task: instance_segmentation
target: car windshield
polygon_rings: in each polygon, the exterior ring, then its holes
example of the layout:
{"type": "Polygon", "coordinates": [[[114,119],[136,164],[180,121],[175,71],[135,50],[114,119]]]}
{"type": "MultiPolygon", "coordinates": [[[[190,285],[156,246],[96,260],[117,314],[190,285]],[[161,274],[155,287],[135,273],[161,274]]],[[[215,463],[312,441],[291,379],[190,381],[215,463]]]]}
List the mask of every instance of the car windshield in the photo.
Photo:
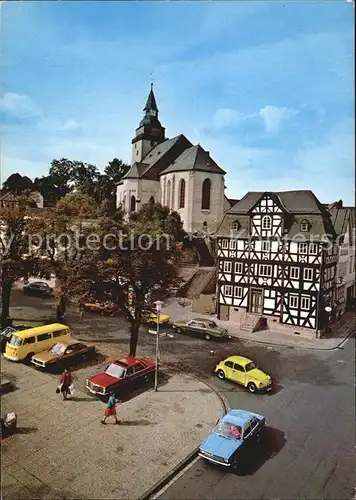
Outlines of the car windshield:
{"type": "Polygon", "coordinates": [[[13,346],[20,346],[22,345],[23,339],[22,339],[16,335],[13,334],[10,339],[9,344],[13,346]]]}
{"type": "Polygon", "coordinates": [[[251,363],[246,364],[245,368],[246,372],[250,371],[257,368],[257,365],[253,362],[249,362],[251,363]]]}
{"type": "Polygon", "coordinates": [[[234,439],[241,440],[242,435],[242,431],[241,427],[226,421],[220,421],[216,428],[215,429],[215,433],[221,435],[225,437],[234,439]]]}
{"type": "Polygon", "coordinates": [[[122,366],[117,364],[112,363],[106,368],[105,373],[112,376],[113,377],[118,378],[122,378],[124,374],[125,370],[126,369],[122,366]]]}
{"type": "Polygon", "coordinates": [[[65,345],[61,344],[56,344],[50,348],[50,352],[52,353],[61,355],[64,354],[66,347],[65,345]]]}

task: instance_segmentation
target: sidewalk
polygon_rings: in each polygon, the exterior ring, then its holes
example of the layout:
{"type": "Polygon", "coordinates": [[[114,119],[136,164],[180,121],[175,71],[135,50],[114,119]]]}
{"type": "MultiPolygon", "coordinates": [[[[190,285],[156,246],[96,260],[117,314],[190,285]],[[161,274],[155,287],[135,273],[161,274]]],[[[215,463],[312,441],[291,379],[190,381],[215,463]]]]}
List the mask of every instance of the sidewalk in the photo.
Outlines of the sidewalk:
{"type": "Polygon", "coordinates": [[[14,379],[18,389],[2,396],[2,411],[15,411],[18,415],[18,433],[1,441],[2,475],[2,496],[4,500],[27,499],[138,499],[188,456],[211,430],[224,410],[217,395],[201,381],[184,374],[175,374],[163,385],[159,386],[157,394],[151,389],[120,405],[118,411],[121,424],[116,426],[108,422],[106,426],[99,424],[105,405],[99,400],[88,395],[78,382],[72,401],[63,401],[55,392],[57,378],[21,364],[10,363],[2,358],[2,369],[5,375],[14,379]]]}
{"type": "Polygon", "coordinates": [[[231,334],[239,339],[257,342],[266,344],[284,346],[303,349],[328,350],[336,349],[350,335],[355,332],[355,314],[349,313],[348,319],[340,326],[340,330],[335,337],[324,338],[320,339],[310,339],[298,335],[271,330],[270,329],[251,333],[237,330],[237,325],[230,321],[220,321],[214,315],[210,315],[191,312],[191,305],[181,306],[174,300],[166,301],[166,305],[162,308],[162,312],[169,315],[172,322],[180,320],[196,318],[198,317],[212,319],[220,326],[228,328],[231,334]]]}

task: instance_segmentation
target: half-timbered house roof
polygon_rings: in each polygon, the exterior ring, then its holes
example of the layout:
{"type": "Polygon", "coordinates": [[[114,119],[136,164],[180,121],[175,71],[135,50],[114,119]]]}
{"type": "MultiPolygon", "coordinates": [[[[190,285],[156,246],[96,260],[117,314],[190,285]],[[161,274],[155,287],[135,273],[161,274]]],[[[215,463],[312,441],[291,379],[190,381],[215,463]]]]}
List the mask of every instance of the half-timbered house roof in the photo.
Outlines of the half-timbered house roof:
{"type": "Polygon", "coordinates": [[[291,238],[301,233],[301,223],[307,221],[309,226],[307,231],[303,232],[304,237],[309,237],[318,235],[323,238],[327,234],[332,240],[336,236],[330,214],[326,207],[319,201],[312,191],[308,190],[300,190],[298,191],[268,192],[249,192],[235,205],[225,213],[224,217],[214,235],[215,237],[224,236],[232,236],[232,229],[234,224],[234,229],[239,238],[246,238],[250,236],[250,222],[252,214],[254,208],[265,195],[269,196],[277,202],[284,213],[284,237],[291,238]]]}
{"type": "Polygon", "coordinates": [[[347,232],[349,220],[353,229],[355,226],[355,207],[344,207],[336,205],[329,208],[329,212],[331,217],[331,221],[333,225],[335,232],[337,236],[343,235],[347,232]]]}

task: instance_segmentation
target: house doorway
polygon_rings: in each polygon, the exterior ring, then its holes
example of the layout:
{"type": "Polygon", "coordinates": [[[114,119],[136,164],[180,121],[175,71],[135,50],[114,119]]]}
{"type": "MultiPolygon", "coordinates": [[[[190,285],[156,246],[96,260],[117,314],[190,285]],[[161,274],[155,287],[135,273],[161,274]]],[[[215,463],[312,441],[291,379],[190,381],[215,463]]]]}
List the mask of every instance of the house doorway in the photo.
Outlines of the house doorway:
{"type": "Polygon", "coordinates": [[[255,314],[262,314],[263,310],[263,290],[261,289],[257,289],[253,288],[251,289],[250,304],[250,311],[248,312],[255,314]]]}

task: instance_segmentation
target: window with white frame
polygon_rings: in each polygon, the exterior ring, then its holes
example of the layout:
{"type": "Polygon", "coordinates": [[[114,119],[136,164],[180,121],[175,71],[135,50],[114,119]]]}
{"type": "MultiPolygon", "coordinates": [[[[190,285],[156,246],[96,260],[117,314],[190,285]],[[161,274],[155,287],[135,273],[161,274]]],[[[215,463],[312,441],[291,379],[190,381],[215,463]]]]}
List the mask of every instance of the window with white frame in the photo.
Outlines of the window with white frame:
{"type": "Polygon", "coordinates": [[[306,254],[308,251],[308,244],[306,243],[299,243],[298,245],[298,249],[299,253],[304,254],[306,254]]]}
{"type": "Polygon", "coordinates": [[[304,271],[303,275],[303,279],[307,281],[311,281],[313,278],[313,269],[311,268],[305,268],[304,271]]]}
{"type": "Polygon", "coordinates": [[[232,264],[231,261],[224,261],[223,267],[223,271],[226,273],[231,273],[232,268],[232,264]]]}
{"type": "Polygon", "coordinates": [[[234,221],[231,226],[232,230],[237,230],[239,229],[240,225],[238,221],[234,221]]]}
{"type": "Polygon", "coordinates": [[[272,266],[270,265],[265,265],[261,264],[259,267],[259,272],[260,276],[269,277],[273,276],[272,275],[272,266]]]}
{"type": "Polygon", "coordinates": [[[264,240],[266,241],[262,241],[262,251],[265,252],[269,252],[270,250],[270,241],[266,240],[268,241],[264,240]]]}
{"type": "Polygon", "coordinates": [[[230,285],[225,285],[224,288],[224,295],[228,297],[232,297],[232,291],[233,287],[230,285]]]}
{"type": "Polygon", "coordinates": [[[298,295],[294,295],[292,293],[289,297],[289,307],[292,308],[298,308],[298,305],[299,299],[298,295]]]}
{"type": "Polygon", "coordinates": [[[235,273],[238,274],[242,274],[243,272],[243,267],[244,267],[242,262],[235,262],[235,273]]]}
{"type": "Polygon", "coordinates": [[[304,310],[310,310],[310,297],[308,296],[301,296],[301,309],[304,310]]]}
{"type": "Polygon", "coordinates": [[[242,298],[243,294],[243,288],[238,286],[235,286],[234,291],[234,297],[237,298],[242,298]]]}
{"type": "Polygon", "coordinates": [[[271,216],[264,216],[262,219],[262,229],[267,230],[271,229],[272,227],[272,220],[271,216]]]}
{"type": "Polygon", "coordinates": [[[230,250],[235,250],[237,245],[236,246],[236,242],[237,244],[236,239],[231,239],[230,242],[230,250]]]}
{"type": "Polygon", "coordinates": [[[309,246],[309,253],[313,255],[317,255],[318,253],[318,244],[314,243],[310,243],[309,246]]]}
{"type": "Polygon", "coordinates": [[[307,220],[306,222],[305,220],[301,222],[300,226],[301,232],[307,232],[309,228],[309,224],[307,220]]]}
{"type": "Polygon", "coordinates": [[[291,267],[290,270],[290,278],[293,279],[299,279],[300,274],[300,270],[299,267],[291,267]]]}
{"type": "Polygon", "coordinates": [[[229,245],[229,241],[227,239],[223,239],[222,242],[222,248],[224,249],[228,249],[229,245]]]}

